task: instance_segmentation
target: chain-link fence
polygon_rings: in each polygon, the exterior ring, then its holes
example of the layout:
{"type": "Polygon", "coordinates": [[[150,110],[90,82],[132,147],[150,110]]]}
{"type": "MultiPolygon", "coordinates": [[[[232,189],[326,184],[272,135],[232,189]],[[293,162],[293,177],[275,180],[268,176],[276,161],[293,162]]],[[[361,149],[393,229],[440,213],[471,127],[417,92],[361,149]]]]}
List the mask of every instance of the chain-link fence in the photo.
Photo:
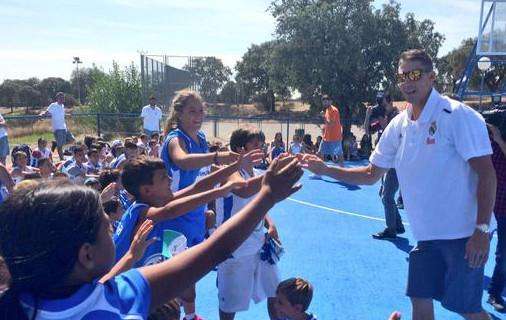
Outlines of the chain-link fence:
{"type": "MultiPolygon", "coordinates": [[[[319,126],[320,121],[302,120],[288,117],[270,118],[264,116],[252,117],[239,117],[207,116],[203,124],[202,128],[209,140],[218,139],[227,143],[230,135],[234,130],[248,126],[253,126],[264,132],[267,141],[272,140],[277,132],[281,132],[285,141],[291,141],[294,134],[310,134],[313,140],[323,132],[319,126]]],[[[75,113],[66,117],[67,128],[78,138],[86,135],[101,136],[108,140],[118,137],[136,135],[142,132],[142,120],[138,114],[134,113],[75,113]]],[[[50,118],[41,119],[37,116],[5,116],[10,139],[14,143],[34,143],[39,136],[50,137],[52,133],[50,118]]],[[[353,126],[352,131],[359,139],[362,135],[360,128],[353,126]]],[[[162,129],[168,115],[164,114],[161,125],[162,129]]]]}
{"type": "MultiPolygon", "coordinates": [[[[177,90],[178,91],[187,88],[193,88],[193,82],[190,72],[173,67],[168,64],[168,56],[159,55],[159,56],[154,55],[150,56],[146,55],[141,55],[141,77],[143,92],[143,97],[146,101],[150,95],[155,95],[158,100],[163,104],[168,105],[177,90]]],[[[189,63],[191,63],[191,59],[189,59],[189,63]]]]}

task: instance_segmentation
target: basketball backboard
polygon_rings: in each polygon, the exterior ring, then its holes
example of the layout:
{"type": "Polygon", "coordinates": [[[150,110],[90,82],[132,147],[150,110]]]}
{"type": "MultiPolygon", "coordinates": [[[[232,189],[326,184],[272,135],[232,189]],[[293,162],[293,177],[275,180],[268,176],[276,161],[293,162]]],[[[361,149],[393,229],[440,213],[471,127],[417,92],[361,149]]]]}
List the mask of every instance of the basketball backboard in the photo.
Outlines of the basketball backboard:
{"type": "Polygon", "coordinates": [[[506,55],[506,0],[482,0],[480,23],[476,53],[477,56],[489,55],[506,55]]]}

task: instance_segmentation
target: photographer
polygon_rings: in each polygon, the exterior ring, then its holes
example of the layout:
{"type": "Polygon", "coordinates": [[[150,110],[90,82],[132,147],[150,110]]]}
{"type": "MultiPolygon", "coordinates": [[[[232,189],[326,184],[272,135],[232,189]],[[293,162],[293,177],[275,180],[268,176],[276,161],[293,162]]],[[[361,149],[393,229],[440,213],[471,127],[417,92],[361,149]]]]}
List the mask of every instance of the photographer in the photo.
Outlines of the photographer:
{"type": "MultiPolygon", "coordinates": [[[[385,213],[386,225],[386,229],[371,236],[376,239],[391,239],[396,238],[397,234],[401,234],[405,232],[404,226],[395,201],[395,195],[399,188],[399,185],[395,169],[391,167],[382,178],[382,186],[380,192],[385,213]]],[[[377,140],[378,142],[383,131],[394,117],[398,114],[398,110],[393,106],[391,97],[388,92],[380,92],[377,96],[375,106],[367,107],[365,120],[364,124],[365,134],[368,135],[378,132],[378,136],[377,140]]]]}
{"type": "Polygon", "coordinates": [[[497,222],[497,233],[498,239],[496,253],[496,264],[492,278],[488,289],[489,297],[487,302],[493,306],[498,312],[506,312],[505,303],[501,295],[506,283],[506,143],[499,129],[489,122],[495,122],[485,116],[491,139],[493,153],[492,160],[496,173],[497,178],[496,201],[494,207],[494,212],[497,222]]]}

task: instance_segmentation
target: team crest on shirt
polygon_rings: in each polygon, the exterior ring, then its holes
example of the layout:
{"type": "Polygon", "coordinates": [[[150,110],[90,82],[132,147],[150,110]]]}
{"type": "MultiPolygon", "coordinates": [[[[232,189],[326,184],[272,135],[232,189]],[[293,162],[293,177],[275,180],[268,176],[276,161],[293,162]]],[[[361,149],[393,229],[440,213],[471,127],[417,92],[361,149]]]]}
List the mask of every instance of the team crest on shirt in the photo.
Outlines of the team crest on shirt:
{"type": "Polygon", "coordinates": [[[436,138],[435,140],[434,136],[437,130],[437,126],[436,121],[434,121],[431,124],[430,128],[429,126],[429,135],[426,140],[426,144],[428,145],[432,145],[436,143],[436,138]]]}

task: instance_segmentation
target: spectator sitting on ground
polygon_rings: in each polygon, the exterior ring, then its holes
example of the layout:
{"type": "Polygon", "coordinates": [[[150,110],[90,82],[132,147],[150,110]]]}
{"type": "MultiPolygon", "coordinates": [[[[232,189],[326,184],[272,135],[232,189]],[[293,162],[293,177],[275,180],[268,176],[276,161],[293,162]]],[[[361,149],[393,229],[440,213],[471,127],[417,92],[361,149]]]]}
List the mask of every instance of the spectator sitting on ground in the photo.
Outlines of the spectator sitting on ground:
{"type": "Polygon", "coordinates": [[[40,152],[41,156],[38,158],[46,158],[50,160],[52,163],[52,153],[50,149],[48,148],[47,147],[47,140],[42,137],[40,137],[37,142],[37,149],[36,147],[33,151],[34,154],[36,151],[40,152]]]}
{"type": "Polygon", "coordinates": [[[86,174],[91,175],[89,174],[97,175],[100,173],[99,172],[102,168],[102,164],[100,163],[99,156],[99,151],[96,149],[90,149],[87,154],[87,157],[88,161],[86,163],[86,174]]]}
{"type": "Polygon", "coordinates": [[[280,318],[294,320],[316,320],[315,316],[307,311],[312,300],[313,294],[313,286],[307,281],[301,278],[290,278],[279,283],[276,292],[276,310],[280,318]]]}
{"type": "Polygon", "coordinates": [[[271,161],[276,158],[281,154],[285,152],[285,145],[283,141],[282,133],[281,132],[277,132],[274,139],[271,143],[270,145],[269,158],[270,156],[269,162],[273,162],[271,161]]]}
{"type": "Polygon", "coordinates": [[[312,154],[316,153],[317,150],[314,149],[315,147],[312,141],[311,135],[309,134],[304,134],[302,141],[304,153],[308,153],[312,154]]]}
{"type": "Polygon", "coordinates": [[[38,168],[40,171],[41,177],[44,179],[51,179],[53,176],[54,171],[55,173],[55,167],[53,163],[51,162],[49,158],[40,158],[38,162],[38,168]]]}
{"type": "Polygon", "coordinates": [[[72,164],[66,168],[62,168],[62,172],[67,174],[71,180],[76,180],[76,182],[84,182],[85,176],[86,178],[87,168],[85,164],[86,160],[84,146],[76,146],[73,151],[73,156],[72,160],[73,160],[72,164]]]}
{"type": "Polygon", "coordinates": [[[21,151],[19,151],[13,154],[14,161],[12,169],[10,173],[10,174],[12,178],[16,184],[23,180],[25,176],[25,175],[36,172],[39,172],[39,169],[32,167],[27,165],[27,157],[25,153],[21,151]]]}
{"type": "Polygon", "coordinates": [[[158,158],[160,157],[160,147],[157,140],[155,139],[153,139],[149,141],[148,156],[158,158]]]}
{"type": "Polygon", "coordinates": [[[304,150],[303,145],[301,141],[301,139],[299,135],[295,134],[292,139],[293,139],[289,146],[288,151],[291,155],[296,155],[300,153],[304,153],[304,150]]]}

